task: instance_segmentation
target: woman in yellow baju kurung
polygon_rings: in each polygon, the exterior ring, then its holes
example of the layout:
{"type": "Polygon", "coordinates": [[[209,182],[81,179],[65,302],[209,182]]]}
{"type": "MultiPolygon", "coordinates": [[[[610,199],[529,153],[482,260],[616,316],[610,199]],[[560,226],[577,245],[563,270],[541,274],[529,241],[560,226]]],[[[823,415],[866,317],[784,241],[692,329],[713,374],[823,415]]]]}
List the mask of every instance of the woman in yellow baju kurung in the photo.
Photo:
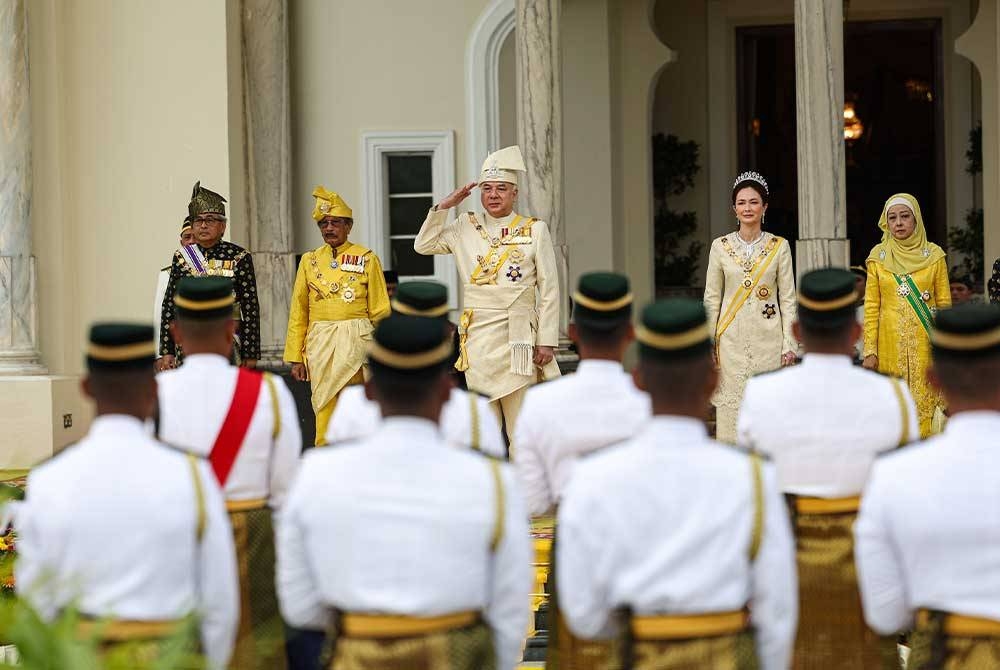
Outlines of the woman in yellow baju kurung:
{"type": "Polygon", "coordinates": [[[752,376],[794,363],[797,346],[791,331],[796,312],[796,297],[790,247],[785,239],[761,230],[768,195],[766,183],[758,173],[743,173],[737,178],[732,195],[733,208],[739,222],[739,230],[714,240],[710,249],[704,300],[710,330],[714,333],[719,369],[719,385],[712,401],[716,409],[716,439],[735,444],[738,413],[747,381],[752,376]]]}
{"type": "Polygon", "coordinates": [[[918,202],[910,194],[896,194],[886,201],[878,226],[883,232],[882,242],[873,248],[866,262],[868,275],[864,303],[864,364],[867,368],[904,379],[908,384],[918,410],[921,438],[930,435],[935,411],[944,407],[943,397],[927,382],[926,373],[931,361],[931,348],[929,333],[936,310],[951,307],[950,288],[944,252],[938,245],[928,242],[918,202]]]}

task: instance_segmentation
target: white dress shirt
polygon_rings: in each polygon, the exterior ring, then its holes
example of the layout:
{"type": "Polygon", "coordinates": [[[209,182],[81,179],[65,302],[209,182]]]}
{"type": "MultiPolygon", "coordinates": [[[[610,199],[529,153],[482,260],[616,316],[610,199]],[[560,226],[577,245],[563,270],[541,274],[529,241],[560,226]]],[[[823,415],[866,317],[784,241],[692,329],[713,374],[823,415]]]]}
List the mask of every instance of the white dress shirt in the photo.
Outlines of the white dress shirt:
{"type": "MultiPolygon", "coordinates": [[[[238,372],[224,357],[213,354],[195,354],[186,356],[181,367],[158,374],[159,400],[159,437],[167,443],[206,457],[210,454],[231,405],[238,372]]],[[[292,395],[281,378],[274,378],[280,411],[280,433],[273,439],[274,421],[272,398],[266,381],[261,384],[254,415],[225,485],[225,495],[228,500],[247,500],[268,498],[271,509],[279,509],[297,469],[302,446],[298,416],[292,395]]]]}
{"type": "Polygon", "coordinates": [[[749,560],[753,524],[754,498],[752,464],[745,452],[710,441],[704,425],[696,419],[657,415],[636,438],[581,460],[559,506],[557,574],[561,610],[571,631],[586,639],[613,635],[613,613],[628,605],[635,615],[698,614],[739,610],[749,604],[756,636],[758,655],[765,670],[785,670],[789,664],[797,623],[797,588],[795,556],[786,510],[770,463],[763,466],[764,517],[761,542],[755,562],[749,560]]]}
{"type": "Polygon", "coordinates": [[[413,616],[433,616],[470,610],[481,611],[494,636],[499,670],[512,670],[519,661],[530,610],[529,594],[532,582],[531,547],[522,497],[510,465],[501,465],[505,492],[503,540],[494,554],[490,547],[496,516],[496,493],[490,461],[481,455],[446,445],[435,423],[412,417],[389,417],[369,439],[335,448],[308,451],[284,509],[278,535],[278,590],[282,613],[289,624],[301,628],[324,629],[332,608],[351,613],[380,613],[413,616]]]}
{"type": "MultiPolygon", "coordinates": [[[[441,431],[445,440],[454,447],[470,448],[473,434],[472,403],[475,402],[478,415],[479,449],[485,453],[500,459],[506,458],[506,446],[495,414],[486,397],[453,387],[449,399],[443,406],[440,421],[441,431]]],[[[366,398],[363,385],[353,385],[344,389],[341,393],[326,432],[325,443],[331,444],[368,437],[378,430],[382,417],[377,403],[366,398]]]]}
{"type": "MultiPolygon", "coordinates": [[[[891,378],[854,365],[848,356],[806,353],[801,364],[751,378],[747,385],[738,421],[738,443],[771,456],[777,468],[779,485],[784,492],[813,497],[835,498],[859,495],[863,489],[876,454],[898,447],[903,431],[903,413],[891,378]]],[[[919,439],[918,419],[914,402],[904,381],[898,381],[906,406],[908,441],[919,439]]]]}
{"type": "Polygon", "coordinates": [[[131,620],[170,620],[183,618],[193,611],[200,613],[201,644],[214,669],[226,667],[232,652],[239,612],[239,599],[232,533],[221,493],[209,466],[200,459],[198,464],[207,515],[203,538],[197,543],[197,497],[189,457],[155,442],[138,419],[121,415],[97,416],[87,436],[29,474],[26,499],[14,513],[19,559],[14,570],[18,591],[49,621],[71,604],[86,615],[131,620]]]}
{"type": "Polygon", "coordinates": [[[1000,620],[1000,449],[1000,411],[961,412],[950,418],[942,435],[882,457],[875,462],[855,528],[855,557],[866,621],[872,629],[886,635],[909,627],[916,609],[925,608],[1000,620]]]}
{"type": "Polygon", "coordinates": [[[630,376],[617,361],[588,359],[581,361],[576,372],[548,383],[530,388],[526,394],[516,426],[512,450],[513,459],[527,499],[528,513],[534,516],[543,514],[559,501],[572,473],[577,460],[581,456],[635,436],[651,417],[650,396],[636,388],[630,376]]]}

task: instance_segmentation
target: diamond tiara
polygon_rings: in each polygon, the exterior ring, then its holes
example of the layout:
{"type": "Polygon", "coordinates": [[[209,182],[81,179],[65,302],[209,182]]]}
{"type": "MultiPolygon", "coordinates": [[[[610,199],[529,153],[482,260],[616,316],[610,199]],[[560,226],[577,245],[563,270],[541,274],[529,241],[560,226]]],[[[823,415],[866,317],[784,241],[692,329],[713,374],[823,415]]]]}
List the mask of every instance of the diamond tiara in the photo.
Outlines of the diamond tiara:
{"type": "Polygon", "coordinates": [[[765,193],[769,194],[768,186],[766,181],[762,175],[755,171],[747,171],[738,175],[733,185],[733,189],[742,182],[752,181],[761,185],[764,189],[765,193]]]}

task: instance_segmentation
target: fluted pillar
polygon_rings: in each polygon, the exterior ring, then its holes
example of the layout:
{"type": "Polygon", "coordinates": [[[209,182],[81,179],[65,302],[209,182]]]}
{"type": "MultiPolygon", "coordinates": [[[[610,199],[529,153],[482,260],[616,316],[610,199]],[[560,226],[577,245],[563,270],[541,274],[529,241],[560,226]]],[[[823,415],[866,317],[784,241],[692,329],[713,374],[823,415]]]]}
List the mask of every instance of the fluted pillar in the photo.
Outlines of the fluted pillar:
{"type": "Polygon", "coordinates": [[[556,254],[561,292],[560,310],[561,333],[565,334],[568,317],[567,300],[568,258],[562,200],[562,106],[560,40],[559,24],[561,0],[517,0],[516,10],[517,96],[518,142],[523,152],[527,169],[527,176],[519,187],[519,210],[548,222],[556,254]]]}
{"type": "Polygon", "coordinates": [[[35,278],[35,261],[31,254],[31,227],[30,223],[32,179],[31,162],[31,136],[26,8],[23,0],[0,0],[0,375],[20,375],[43,374],[47,371],[41,364],[38,343],[37,310],[37,294],[35,278]]]}
{"type": "Polygon", "coordinates": [[[843,0],[795,0],[795,51],[797,119],[799,240],[796,246],[797,270],[799,274],[815,268],[831,266],[847,267],[849,263],[849,244],[846,225],[845,152],[843,133],[844,81],[843,48],[843,0]]]}
{"type": "Polygon", "coordinates": [[[288,0],[238,0],[240,9],[242,78],[242,105],[244,118],[246,214],[249,220],[249,248],[253,256],[257,276],[261,318],[261,366],[276,367],[281,365],[295,270],[291,201],[291,143],[288,0]]]}

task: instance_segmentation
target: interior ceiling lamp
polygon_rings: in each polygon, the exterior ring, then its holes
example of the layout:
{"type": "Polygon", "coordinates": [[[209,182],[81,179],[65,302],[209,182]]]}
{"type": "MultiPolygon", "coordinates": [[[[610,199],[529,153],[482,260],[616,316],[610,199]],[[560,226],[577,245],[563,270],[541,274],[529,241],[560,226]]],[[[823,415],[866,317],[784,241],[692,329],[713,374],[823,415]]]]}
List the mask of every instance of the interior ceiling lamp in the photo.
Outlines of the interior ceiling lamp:
{"type": "Polygon", "coordinates": [[[844,137],[846,141],[854,141],[860,138],[864,132],[864,125],[856,113],[854,103],[852,102],[846,102],[844,108],[843,114],[844,118],[844,137]]]}
{"type": "Polygon", "coordinates": [[[906,79],[904,83],[909,99],[920,101],[933,102],[934,98],[930,83],[916,78],[906,79]]]}

